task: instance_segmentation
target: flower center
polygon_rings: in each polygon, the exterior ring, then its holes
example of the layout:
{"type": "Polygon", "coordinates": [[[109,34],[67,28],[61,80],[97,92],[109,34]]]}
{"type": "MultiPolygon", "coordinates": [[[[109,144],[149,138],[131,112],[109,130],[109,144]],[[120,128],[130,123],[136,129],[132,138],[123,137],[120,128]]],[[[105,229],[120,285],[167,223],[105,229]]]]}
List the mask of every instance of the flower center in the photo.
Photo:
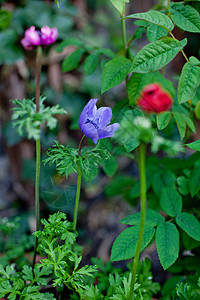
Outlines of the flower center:
{"type": "Polygon", "coordinates": [[[95,122],[94,124],[93,120],[91,120],[87,119],[85,123],[85,124],[90,123],[97,129],[99,129],[99,127],[95,122]]]}

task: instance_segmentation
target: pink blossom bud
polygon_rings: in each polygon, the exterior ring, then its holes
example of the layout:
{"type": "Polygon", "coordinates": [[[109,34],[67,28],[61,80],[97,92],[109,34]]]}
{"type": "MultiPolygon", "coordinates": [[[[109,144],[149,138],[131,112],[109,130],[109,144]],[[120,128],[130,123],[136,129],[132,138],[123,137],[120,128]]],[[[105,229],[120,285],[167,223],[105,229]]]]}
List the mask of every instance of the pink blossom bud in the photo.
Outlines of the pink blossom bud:
{"type": "Polygon", "coordinates": [[[55,42],[58,36],[58,32],[57,28],[51,28],[47,26],[42,27],[41,30],[36,30],[34,26],[31,26],[30,28],[25,31],[25,35],[23,39],[22,38],[21,43],[26,50],[32,50],[38,46],[42,46],[44,47],[49,45],[55,42]]]}

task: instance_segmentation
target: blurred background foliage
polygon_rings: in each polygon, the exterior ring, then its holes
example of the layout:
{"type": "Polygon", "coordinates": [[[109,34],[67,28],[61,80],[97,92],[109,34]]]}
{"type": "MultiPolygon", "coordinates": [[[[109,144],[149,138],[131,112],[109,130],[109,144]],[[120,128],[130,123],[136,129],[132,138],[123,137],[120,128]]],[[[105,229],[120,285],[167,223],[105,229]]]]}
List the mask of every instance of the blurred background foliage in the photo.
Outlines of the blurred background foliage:
{"type": "MultiPolygon", "coordinates": [[[[109,1],[101,0],[60,0],[60,8],[51,0],[42,1],[32,0],[0,1],[0,140],[0,217],[6,216],[14,218],[20,214],[19,229],[19,248],[24,243],[23,252],[32,247],[32,239],[25,241],[22,232],[32,232],[34,228],[34,188],[35,166],[35,146],[33,141],[29,141],[26,136],[20,137],[12,126],[11,117],[12,103],[8,100],[13,99],[33,98],[35,89],[35,51],[28,52],[24,50],[20,43],[26,29],[33,25],[39,27],[46,25],[58,28],[59,36],[57,42],[44,50],[42,59],[41,94],[46,96],[48,105],[58,104],[67,111],[68,115],[58,116],[58,127],[53,130],[42,127],[42,151],[44,160],[46,151],[57,139],[65,145],[77,146],[82,135],[78,126],[78,119],[82,109],[90,98],[99,98],[98,105],[108,106],[112,107],[115,121],[121,120],[128,102],[125,98],[125,85],[122,84],[101,95],[101,74],[103,66],[116,53],[120,54],[122,50],[121,27],[118,13],[109,1]]],[[[85,243],[84,256],[86,263],[89,257],[96,255],[105,261],[109,259],[111,246],[115,238],[124,226],[116,223],[126,215],[138,210],[139,185],[137,163],[137,152],[133,154],[125,154],[123,147],[118,145],[115,140],[101,141],[113,155],[104,165],[101,170],[92,172],[89,181],[83,181],[78,227],[80,243],[85,243]]],[[[72,215],[75,196],[76,175],[70,175],[67,182],[55,172],[55,166],[41,165],[41,212],[42,218],[58,210],[68,213],[69,219],[72,215]]],[[[166,184],[175,184],[175,176],[179,176],[180,192],[187,194],[182,183],[184,174],[181,159],[177,158],[175,162],[163,157],[162,152],[159,157],[150,157],[147,162],[147,170],[148,202],[150,208],[160,210],[159,201],[160,189],[166,184]]],[[[144,24],[140,23],[135,26],[131,20],[127,20],[127,30],[130,36],[137,30],[131,51],[133,56],[147,41],[144,24]]],[[[179,54],[173,62],[167,69],[167,78],[172,79],[173,83],[165,83],[170,86],[170,90],[174,95],[180,70],[184,62],[183,57],[179,54]]],[[[156,4],[158,9],[164,0],[159,3],[155,0],[147,1],[131,1],[127,9],[127,14],[146,11],[156,4]]],[[[190,34],[187,51],[191,55],[197,55],[199,41],[194,34],[190,34]]],[[[164,132],[167,137],[178,137],[178,132],[172,121],[164,132]]],[[[154,257],[156,268],[160,268],[154,247],[152,252],[147,254],[154,257]]],[[[199,158],[198,154],[188,161],[188,168],[192,168],[194,161],[199,158]]],[[[194,206],[198,210],[199,192],[193,202],[194,206]]],[[[5,251],[6,244],[0,242],[0,252],[5,251]]],[[[166,276],[162,271],[158,275],[161,282],[166,276]]],[[[184,37],[182,32],[177,31],[177,38],[181,39],[184,37]]],[[[10,260],[19,255],[10,253],[10,260]]],[[[199,10],[198,2],[193,2],[197,10],[199,10]]],[[[11,240],[7,242],[15,244],[15,237],[11,240]]],[[[186,199],[185,206],[189,205],[186,199]]],[[[187,237],[185,244],[189,243],[187,237]]],[[[196,99],[199,100],[199,92],[196,99]]]]}

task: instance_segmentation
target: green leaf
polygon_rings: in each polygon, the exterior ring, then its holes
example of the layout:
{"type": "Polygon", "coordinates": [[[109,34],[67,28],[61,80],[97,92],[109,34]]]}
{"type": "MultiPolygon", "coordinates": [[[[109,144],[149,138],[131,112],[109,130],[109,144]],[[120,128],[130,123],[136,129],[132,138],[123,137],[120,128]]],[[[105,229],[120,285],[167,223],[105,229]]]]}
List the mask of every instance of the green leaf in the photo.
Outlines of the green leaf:
{"type": "MultiPolygon", "coordinates": [[[[166,220],[165,219],[162,215],[155,211],[151,209],[147,209],[146,212],[146,216],[145,225],[148,226],[156,226],[160,223],[162,223],[166,220]]],[[[124,218],[119,222],[123,224],[134,225],[139,225],[140,223],[140,212],[139,212],[132,214],[124,218]]]]}
{"type": "Polygon", "coordinates": [[[169,123],[171,119],[172,115],[171,112],[167,111],[165,112],[163,112],[157,115],[157,120],[156,118],[157,124],[157,126],[159,130],[163,130],[169,123]]]}
{"type": "Polygon", "coordinates": [[[122,143],[124,147],[128,153],[129,153],[135,149],[137,148],[140,143],[137,138],[133,133],[134,129],[134,125],[133,122],[135,115],[133,110],[129,110],[125,112],[122,120],[120,126],[119,130],[116,132],[115,137],[119,142],[121,145],[122,143]]]}
{"type": "Polygon", "coordinates": [[[126,77],[129,72],[131,65],[131,61],[126,58],[123,56],[119,56],[106,63],[103,69],[102,76],[102,84],[101,93],[103,93],[111,88],[116,86],[122,82],[126,77]]]}
{"type": "Polygon", "coordinates": [[[182,115],[183,114],[181,114],[177,112],[173,112],[173,115],[177,124],[178,129],[180,134],[181,139],[183,139],[185,135],[186,129],[186,123],[182,115]]]}
{"type": "Polygon", "coordinates": [[[195,107],[195,115],[198,120],[200,119],[200,101],[198,101],[195,107]]]}
{"type": "Polygon", "coordinates": [[[103,48],[98,50],[97,49],[97,53],[103,55],[104,55],[110,58],[114,58],[115,57],[115,53],[110,49],[108,48],[103,48]]]}
{"type": "Polygon", "coordinates": [[[128,84],[127,88],[129,100],[131,105],[135,105],[140,95],[142,88],[149,83],[149,74],[147,74],[133,73],[128,82],[128,84]]]}
{"type": "Polygon", "coordinates": [[[96,69],[98,65],[99,58],[99,54],[97,53],[93,53],[89,55],[88,55],[86,59],[85,60],[83,67],[84,70],[87,75],[91,75],[96,69]]]}
{"type": "Polygon", "coordinates": [[[76,68],[77,66],[78,68],[79,62],[80,62],[82,57],[85,52],[85,49],[81,48],[80,48],[76,50],[71,54],[65,58],[62,64],[62,71],[64,72],[68,72],[76,68]]]}
{"type": "Polygon", "coordinates": [[[200,151],[200,139],[198,140],[197,140],[191,143],[187,144],[186,145],[190,148],[197,151],[200,151]]]}
{"type": "Polygon", "coordinates": [[[29,139],[34,138],[35,140],[39,138],[40,132],[39,126],[45,122],[50,129],[54,129],[57,123],[57,119],[52,115],[57,114],[64,114],[67,112],[63,109],[59,109],[59,105],[51,106],[53,107],[43,105],[46,97],[40,96],[40,109],[38,113],[36,110],[36,105],[34,99],[26,99],[20,100],[16,99],[12,101],[15,106],[12,109],[13,113],[12,118],[13,122],[13,126],[17,128],[18,133],[22,136],[25,128],[29,139]]]}
{"type": "Polygon", "coordinates": [[[55,2],[59,8],[59,0],[55,0],[55,2]]]}
{"type": "Polygon", "coordinates": [[[133,183],[133,178],[130,176],[125,176],[121,174],[119,174],[106,186],[105,191],[105,193],[107,197],[112,197],[123,194],[123,193],[127,188],[132,187],[133,183]]]}
{"type": "Polygon", "coordinates": [[[200,83],[200,61],[194,57],[191,57],[189,61],[184,66],[181,72],[181,74],[178,87],[178,97],[179,103],[183,103],[187,101],[192,99],[195,95],[198,87],[200,83]]]}
{"type": "Polygon", "coordinates": [[[173,217],[177,216],[181,211],[182,209],[182,198],[178,192],[172,187],[166,187],[162,190],[160,198],[160,205],[163,211],[170,216],[173,217]]]}
{"type": "MultiPolygon", "coordinates": [[[[135,227],[130,227],[124,230],[116,239],[113,244],[111,254],[111,261],[116,261],[129,259],[133,257],[134,257],[136,249],[139,233],[139,226],[133,226],[135,227]]],[[[153,237],[155,230],[154,228],[147,227],[145,230],[142,244],[141,251],[146,247],[153,237]]]]}
{"type": "Polygon", "coordinates": [[[152,187],[155,194],[156,194],[159,198],[161,193],[163,189],[163,188],[168,187],[173,187],[175,186],[175,182],[176,178],[174,174],[170,170],[166,169],[163,169],[159,170],[154,174],[151,175],[153,176],[152,183],[152,187]]]}
{"type": "Polygon", "coordinates": [[[4,9],[0,9],[0,29],[1,31],[4,30],[10,26],[10,22],[11,20],[12,14],[11,12],[4,9]]]}
{"type": "Polygon", "coordinates": [[[189,6],[185,6],[179,3],[172,3],[171,5],[170,14],[171,12],[171,17],[174,23],[181,29],[185,31],[194,32],[200,33],[200,18],[198,13],[193,7],[189,6]]]}
{"type": "Polygon", "coordinates": [[[143,47],[137,54],[133,62],[130,72],[146,73],[155,71],[160,69],[170,62],[186,44],[187,40],[185,39],[181,41],[168,37],[165,37],[162,39],[154,42],[143,47]]]}
{"type": "Polygon", "coordinates": [[[68,38],[64,40],[57,46],[56,50],[57,52],[61,52],[65,49],[64,48],[70,45],[76,46],[77,47],[81,47],[83,44],[81,40],[80,42],[80,40],[76,38],[71,37],[69,38],[68,38]]]}
{"type": "Polygon", "coordinates": [[[157,71],[156,72],[150,73],[144,74],[146,73],[133,73],[128,82],[128,86],[127,87],[129,99],[131,105],[135,105],[140,95],[141,91],[143,88],[145,86],[151,83],[158,83],[172,95],[173,98],[175,94],[175,90],[173,86],[172,82],[163,77],[161,73],[157,71]]]}
{"type": "Polygon", "coordinates": [[[189,194],[190,190],[189,189],[189,180],[184,176],[179,176],[177,179],[178,186],[179,192],[183,195],[185,195],[189,194]]]}
{"type": "Polygon", "coordinates": [[[156,232],[156,236],[155,239],[159,258],[162,266],[163,266],[164,270],[168,268],[175,262],[178,257],[179,251],[179,233],[175,225],[171,223],[167,222],[166,223],[162,223],[158,225],[156,232]]]}
{"type": "Polygon", "coordinates": [[[197,167],[193,169],[192,174],[190,178],[189,183],[190,192],[192,197],[197,194],[200,189],[200,176],[199,167],[197,167]]]}
{"type": "Polygon", "coordinates": [[[149,41],[149,42],[153,42],[159,39],[164,36],[167,36],[168,35],[168,31],[165,29],[155,24],[150,24],[147,28],[147,37],[149,41]]]}
{"type": "Polygon", "coordinates": [[[129,0],[110,0],[114,6],[119,12],[121,15],[123,14],[124,10],[124,4],[129,2],[129,0]]]}
{"type": "Polygon", "coordinates": [[[182,229],[190,236],[194,239],[198,241],[200,241],[200,222],[191,214],[185,212],[181,212],[176,218],[176,221],[177,223],[180,227],[182,229]]]}
{"type": "Polygon", "coordinates": [[[195,125],[191,118],[190,119],[187,115],[183,114],[182,115],[182,116],[185,121],[187,125],[192,131],[193,132],[195,133],[196,131],[195,125]]]}
{"type": "Polygon", "coordinates": [[[112,155],[109,159],[105,160],[104,164],[103,169],[108,176],[112,176],[116,173],[118,165],[117,162],[116,158],[113,156],[112,155]]]}
{"type": "Polygon", "coordinates": [[[172,31],[174,27],[173,23],[172,22],[169,17],[162,13],[158,11],[154,11],[152,10],[147,12],[141,13],[132,14],[128,16],[126,16],[126,20],[128,18],[136,18],[144,20],[160,26],[168,30],[168,31],[172,31]]]}

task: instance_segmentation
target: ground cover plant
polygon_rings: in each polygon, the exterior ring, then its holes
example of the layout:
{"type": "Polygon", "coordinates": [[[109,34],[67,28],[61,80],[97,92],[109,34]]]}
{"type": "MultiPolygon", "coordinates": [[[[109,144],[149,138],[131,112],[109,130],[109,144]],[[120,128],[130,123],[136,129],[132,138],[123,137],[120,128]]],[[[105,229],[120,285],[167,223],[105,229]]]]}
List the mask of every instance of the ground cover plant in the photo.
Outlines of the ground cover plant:
{"type": "MultiPolygon", "coordinates": [[[[33,144],[36,151],[35,159],[33,163],[34,183],[34,218],[35,230],[32,234],[28,233],[20,234],[20,218],[1,218],[0,297],[6,299],[108,299],[122,300],[143,299],[200,299],[200,259],[199,255],[200,237],[200,212],[199,208],[200,188],[199,166],[200,162],[198,131],[200,115],[200,71],[199,50],[192,55],[187,49],[191,34],[200,34],[200,1],[185,1],[179,2],[161,1],[147,11],[127,14],[127,9],[133,2],[128,0],[110,0],[109,4],[115,21],[121,25],[121,36],[115,31],[110,38],[120,40],[111,47],[89,42],[72,31],[69,38],[65,36],[61,21],[65,13],[69,14],[70,23],[73,27],[73,11],[68,1],[60,0],[49,6],[42,0],[40,4],[29,0],[26,6],[11,13],[6,5],[2,6],[1,13],[0,33],[3,44],[10,52],[6,55],[5,50],[0,50],[0,60],[5,64],[11,64],[26,55],[31,55],[35,78],[30,80],[29,93],[35,93],[27,99],[11,99],[12,107],[12,124],[15,136],[14,143],[19,143],[24,139],[33,144]],[[88,264],[84,264],[84,247],[77,240],[81,234],[81,211],[83,189],[86,184],[94,181],[103,171],[110,179],[104,191],[104,197],[113,198],[117,196],[127,202],[129,214],[124,213],[120,223],[126,225],[113,242],[110,253],[110,260],[104,264],[99,258],[93,257],[88,264]],[[82,73],[83,78],[90,78],[79,88],[77,84],[73,92],[68,92],[69,102],[57,101],[51,94],[53,90],[43,89],[45,64],[51,57],[50,47],[54,47],[57,56],[61,54],[61,68],[65,75],[74,72],[76,78],[82,73]],[[44,170],[51,174],[54,181],[58,178],[67,183],[71,178],[77,180],[73,190],[71,212],[64,213],[61,208],[44,214],[42,199],[44,186],[43,182],[44,170]],[[167,271],[168,280],[164,282],[155,280],[154,261],[147,258],[141,259],[141,252],[149,247],[156,247],[160,266],[167,271]],[[72,113],[71,132],[79,131],[78,138],[65,144],[59,137],[59,126],[72,113]],[[178,76],[170,77],[170,65],[178,55],[184,60],[178,76]],[[94,92],[93,79],[101,73],[101,95],[94,92]],[[127,175],[122,166],[124,160],[134,167],[127,175]],[[81,99],[81,109],[76,110],[76,88],[81,99]],[[37,14],[26,22],[23,13],[31,17],[33,8],[37,9],[37,14]],[[147,43],[138,49],[137,44],[146,35],[147,43]],[[100,98],[110,99],[109,104],[102,106],[100,98]],[[127,33],[127,24],[131,24],[132,31],[127,33]],[[65,52],[70,46],[71,52],[65,52]],[[44,14],[41,19],[42,9],[44,14]]],[[[53,184],[53,191],[46,193],[47,202],[55,203],[61,196],[56,194],[56,188],[53,184]]],[[[9,139],[11,129],[4,129],[5,138],[9,139]]],[[[25,168],[30,172],[30,160],[25,168]]],[[[63,26],[70,27],[66,21],[63,26]]]]}

